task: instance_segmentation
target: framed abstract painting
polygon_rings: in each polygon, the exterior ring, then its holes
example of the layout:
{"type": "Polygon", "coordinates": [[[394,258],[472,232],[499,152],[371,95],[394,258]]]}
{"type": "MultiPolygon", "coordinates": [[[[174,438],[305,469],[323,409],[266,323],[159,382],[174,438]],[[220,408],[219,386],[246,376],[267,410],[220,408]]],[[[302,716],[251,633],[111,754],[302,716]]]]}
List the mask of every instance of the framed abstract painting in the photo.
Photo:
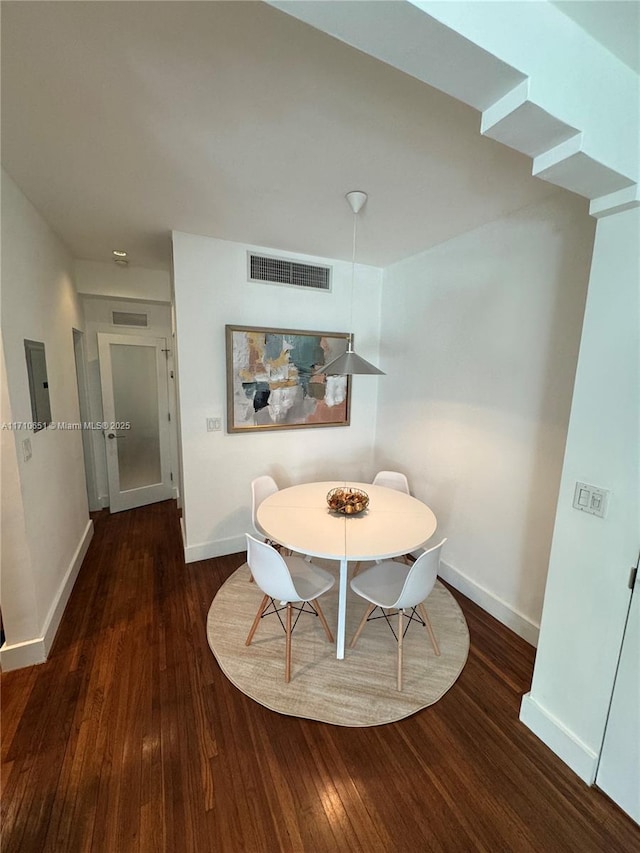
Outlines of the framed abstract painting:
{"type": "Polygon", "coordinates": [[[227,432],[232,433],[243,433],[267,430],[313,427],[348,426],[350,422],[350,376],[328,376],[315,372],[346,351],[349,333],[323,332],[226,325],[227,400],[227,432]]]}

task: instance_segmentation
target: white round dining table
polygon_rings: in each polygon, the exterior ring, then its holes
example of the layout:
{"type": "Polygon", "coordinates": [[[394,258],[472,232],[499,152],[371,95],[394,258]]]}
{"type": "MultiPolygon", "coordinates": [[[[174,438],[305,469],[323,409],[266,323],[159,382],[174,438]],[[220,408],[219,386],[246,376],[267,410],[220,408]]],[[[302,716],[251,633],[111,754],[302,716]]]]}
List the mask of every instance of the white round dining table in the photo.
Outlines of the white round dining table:
{"type": "Polygon", "coordinates": [[[266,535],[286,548],[306,555],[340,561],[337,639],[337,659],[344,659],[348,562],[384,559],[406,554],[419,548],[433,535],[437,526],[436,517],[429,507],[417,499],[402,492],[368,483],[334,481],[302,484],[279,490],[265,499],[258,508],[257,520],[266,535]],[[370,501],[367,510],[360,514],[347,516],[330,510],[326,499],[328,491],[337,487],[355,487],[363,490],[369,495],[370,501]]]}

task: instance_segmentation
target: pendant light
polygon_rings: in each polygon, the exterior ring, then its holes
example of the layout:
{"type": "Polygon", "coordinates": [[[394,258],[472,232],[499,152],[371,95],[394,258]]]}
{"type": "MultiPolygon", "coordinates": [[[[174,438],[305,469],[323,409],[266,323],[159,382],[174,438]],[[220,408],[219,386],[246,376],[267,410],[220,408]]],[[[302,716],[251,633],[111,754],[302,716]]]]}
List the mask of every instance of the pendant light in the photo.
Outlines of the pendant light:
{"type": "MultiPolygon", "coordinates": [[[[385,375],[384,372],[356,354],[353,349],[353,334],[349,332],[347,351],[316,371],[326,375],[352,375],[356,374],[369,375],[385,375]]],[[[351,288],[351,318],[350,327],[353,328],[353,306],[356,250],[357,218],[359,212],[367,201],[367,193],[360,191],[352,191],[346,194],[346,199],[354,213],[353,229],[351,288]]]]}

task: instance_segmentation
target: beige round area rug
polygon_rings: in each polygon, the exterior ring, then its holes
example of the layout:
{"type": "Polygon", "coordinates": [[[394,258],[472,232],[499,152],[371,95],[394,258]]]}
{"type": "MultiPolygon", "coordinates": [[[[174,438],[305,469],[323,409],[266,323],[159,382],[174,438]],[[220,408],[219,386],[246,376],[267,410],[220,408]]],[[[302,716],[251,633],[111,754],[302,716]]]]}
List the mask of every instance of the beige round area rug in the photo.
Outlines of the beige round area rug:
{"type": "MultiPolygon", "coordinates": [[[[336,646],[328,642],[318,618],[312,614],[302,613],[293,632],[291,682],[285,684],[285,635],[277,615],[270,615],[261,620],[251,645],[247,647],[245,641],[263,594],[257,585],[249,581],[249,569],[244,563],[223,585],[213,600],[207,619],[207,632],[209,644],[224,674],[241,691],[262,705],[280,713],[351,727],[374,726],[402,719],[435,702],[454,684],[467,659],[469,644],[468,627],[458,603],[439,581],[425,603],[441,652],[439,658],[435,655],[424,627],[413,622],[404,638],[403,657],[403,691],[396,690],[397,643],[385,620],[379,619],[366,624],[354,650],[348,647],[368,603],[348,589],[345,659],[336,660],[336,646]]],[[[320,599],[322,607],[333,634],[337,623],[338,565],[327,561],[313,560],[336,574],[336,585],[320,599]]]]}

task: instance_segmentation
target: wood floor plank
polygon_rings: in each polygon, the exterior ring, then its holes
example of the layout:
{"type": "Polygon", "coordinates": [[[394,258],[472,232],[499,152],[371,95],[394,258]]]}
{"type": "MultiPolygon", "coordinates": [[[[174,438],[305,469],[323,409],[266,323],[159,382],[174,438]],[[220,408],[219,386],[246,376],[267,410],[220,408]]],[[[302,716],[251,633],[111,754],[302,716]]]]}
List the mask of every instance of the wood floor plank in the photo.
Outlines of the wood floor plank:
{"type": "MultiPolygon", "coordinates": [[[[393,849],[394,839],[389,833],[373,799],[368,796],[366,788],[359,785],[348,768],[348,758],[351,750],[346,750],[333,738],[331,729],[312,722],[304,721],[301,726],[309,749],[315,760],[317,770],[315,788],[328,817],[337,811],[344,821],[348,821],[357,840],[352,849],[361,849],[365,851],[379,849],[393,849]]],[[[339,846],[345,836],[343,831],[334,833],[335,845],[339,846]]],[[[387,773],[386,768],[380,767],[380,775],[383,779],[387,773]]],[[[329,817],[332,827],[336,825],[336,819],[329,817]]],[[[346,732],[342,730],[343,741],[346,732]]]]}
{"type": "Polygon", "coordinates": [[[517,719],[522,696],[530,687],[535,650],[455,590],[472,637],[468,661],[459,679],[438,703],[405,720],[385,726],[351,729],[278,715],[240,693],[223,675],[208,647],[205,627],[209,606],[218,589],[246,557],[236,554],[185,565],[176,504],[167,502],[113,515],[105,511],[94,515],[95,534],[70,599],[48,662],[40,666],[2,675],[2,853],[279,853],[392,852],[485,853],[635,853],[640,847],[640,828],[595,788],[588,788],[517,719]]]}
{"type": "Polygon", "coordinates": [[[9,754],[15,737],[37,678],[37,667],[29,667],[14,672],[15,678],[2,691],[2,709],[3,713],[2,726],[2,739],[0,745],[0,757],[3,763],[11,761],[9,754]]]}

